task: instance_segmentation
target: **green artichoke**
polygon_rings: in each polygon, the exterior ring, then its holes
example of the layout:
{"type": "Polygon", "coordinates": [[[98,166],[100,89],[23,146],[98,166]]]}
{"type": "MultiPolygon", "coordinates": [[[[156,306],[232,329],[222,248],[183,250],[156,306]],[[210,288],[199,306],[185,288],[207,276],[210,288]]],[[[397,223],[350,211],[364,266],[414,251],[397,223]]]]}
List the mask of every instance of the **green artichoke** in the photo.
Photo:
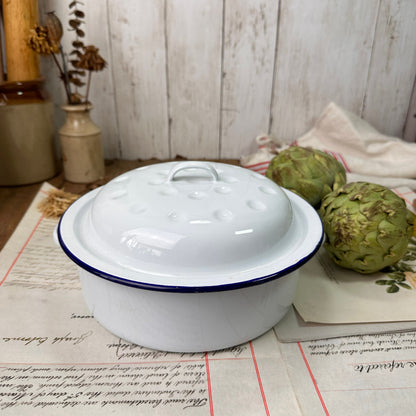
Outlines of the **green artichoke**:
{"type": "Polygon", "coordinates": [[[399,261],[405,253],[413,233],[413,216],[406,206],[404,200],[384,186],[365,182],[356,182],[347,184],[325,196],[318,211],[321,218],[326,236],[324,246],[334,262],[343,267],[365,274],[376,272],[399,261]]]}
{"type": "Polygon", "coordinates": [[[328,193],[339,188],[346,183],[346,173],[343,165],[330,155],[324,152],[315,149],[293,146],[284,150],[274,157],[271,161],[266,172],[266,176],[271,179],[279,185],[294,192],[305,199],[315,208],[319,207],[322,198],[328,193]]]}

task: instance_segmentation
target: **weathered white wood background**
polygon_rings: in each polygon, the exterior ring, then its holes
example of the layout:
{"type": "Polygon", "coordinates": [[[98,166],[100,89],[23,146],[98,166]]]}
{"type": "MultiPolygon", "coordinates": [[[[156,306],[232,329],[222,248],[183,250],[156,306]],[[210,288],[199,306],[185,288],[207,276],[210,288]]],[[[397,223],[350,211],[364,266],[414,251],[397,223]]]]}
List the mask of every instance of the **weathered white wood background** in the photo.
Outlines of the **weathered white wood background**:
{"type": "MultiPolygon", "coordinates": [[[[94,73],[90,97],[94,107],[92,118],[102,129],[105,154],[106,158],[143,159],[154,157],[166,159],[179,155],[189,158],[238,158],[252,149],[254,138],[260,133],[268,133],[281,140],[290,142],[308,130],[330,100],[362,117],[383,133],[414,142],[416,135],[416,94],[414,90],[416,70],[416,0],[99,0],[84,0],[83,10],[86,14],[85,43],[97,45],[110,66],[101,73],[94,73]]],[[[64,122],[64,116],[59,107],[64,101],[63,88],[58,80],[53,62],[45,58],[42,70],[55,103],[57,128],[64,122]]],[[[67,29],[69,0],[39,0],[41,19],[44,12],[54,10],[67,29]]],[[[74,33],[66,31],[63,40],[64,46],[69,52],[74,33]]]]}

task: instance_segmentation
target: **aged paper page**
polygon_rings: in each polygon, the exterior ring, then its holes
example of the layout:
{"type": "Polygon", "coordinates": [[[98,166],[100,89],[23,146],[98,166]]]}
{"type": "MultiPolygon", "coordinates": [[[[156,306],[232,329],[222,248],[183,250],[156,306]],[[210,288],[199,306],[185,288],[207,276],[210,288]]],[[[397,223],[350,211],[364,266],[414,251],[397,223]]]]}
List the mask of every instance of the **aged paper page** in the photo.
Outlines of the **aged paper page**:
{"type": "Polygon", "coordinates": [[[416,386],[416,332],[355,336],[325,340],[286,344],[280,344],[280,348],[287,363],[287,367],[303,414],[310,416],[379,416],[412,415],[416,414],[416,397],[414,393],[416,386]]]}
{"type": "Polygon", "coordinates": [[[249,343],[219,352],[191,354],[176,354],[146,349],[119,339],[100,326],[87,309],[83,299],[76,267],[53,242],[52,233],[58,221],[44,218],[35,208],[49,187],[45,184],[10,240],[0,253],[0,410],[2,415],[105,415],[110,414],[139,415],[249,415],[301,415],[293,389],[273,331],[249,343]]]}
{"type": "Polygon", "coordinates": [[[394,322],[365,323],[361,324],[323,324],[312,322],[305,322],[295,309],[294,310],[293,305],[285,316],[274,328],[278,340],[282,342],[289,342],[308,341],[321,339],[355,335],[389,333],[411,331],[416,330],[416,322],[412,321],[394,322]]]}
{"type": "Polygon", "coordinates": [[[329,323],[360,323],[379,322],[416,321],[416,288],[402,289],[395,293],[388,293],[385,286],[378,285],[375,281],[388,279],[383,273],[375,273],[371,275],[363,275],[337,266],[322,247],[319,252],[306,264],[301,268],[299,283],[294,301],[294,305],[299,313],[306,322],[329,323]]]}

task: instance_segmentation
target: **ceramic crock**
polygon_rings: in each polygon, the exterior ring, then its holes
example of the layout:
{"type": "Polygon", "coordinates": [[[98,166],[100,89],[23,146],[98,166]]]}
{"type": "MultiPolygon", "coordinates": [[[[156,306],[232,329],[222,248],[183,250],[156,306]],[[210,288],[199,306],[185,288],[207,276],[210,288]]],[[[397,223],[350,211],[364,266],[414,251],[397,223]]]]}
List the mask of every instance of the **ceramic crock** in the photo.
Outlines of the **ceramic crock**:
{"type": "Polygon", "coordinates": [[[261,175],[240,167],[227,164],[189,161],[156,164],[128,172],[80,198],[63,214],[57,229],[57,238],[63,250],[79,267],[84,296],[91,313],[107,329],[125,340],[147,347],[164,351],[195,352],[214,350],[232,346],[251,340],[272,328],[287,312],[295,293],[299,268],[313,256],[321,245],[323,235],[322,224],[315,210],[301,198],[261,175]]]}
{"type": "Polygon", "coordinates": [[[28,81],[14,82],[6,82],[0,85],[0,186],[13,186],[30,184],[46,180],[54,176],[58,171],[58,165],[56,155],[53,119],[53,104],[44,88],[44,83],[42,79],[28,81]]]}
{"type": "Polygon", "coordinates": [[[66,114],[66,119],[64,125],[59,129],[64,175],[66,180],[75,183],[90,183],[99,180],[105,176],[105,167],[102,143],[101,130],[92,120],[90,116],[90,112],[93,108],[91,104],[78,104],[76,105],[66,105],[62,107],[66,114]]]}

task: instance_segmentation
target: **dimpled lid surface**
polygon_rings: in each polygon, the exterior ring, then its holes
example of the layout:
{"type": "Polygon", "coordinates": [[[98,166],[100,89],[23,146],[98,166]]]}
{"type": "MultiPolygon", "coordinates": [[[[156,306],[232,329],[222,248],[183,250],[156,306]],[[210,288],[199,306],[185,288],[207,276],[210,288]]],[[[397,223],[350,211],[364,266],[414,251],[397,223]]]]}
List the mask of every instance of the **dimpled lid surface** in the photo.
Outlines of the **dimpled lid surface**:
{"type": "Polygon", "coordinates": [[[142,272],[171,275],[201,272],[232,271],[249,267],[259,258],[270,256],[285,244],[285,238],[292,221],[292,210],[290,200],[282,189],[270,180],[261,175],[244,168],[220,163],[202,162],[171,162],[152,165],[125,173],[102,187],[96,195],[83,221],[83,238],[91,250],[125,268],[142,272]]]}

